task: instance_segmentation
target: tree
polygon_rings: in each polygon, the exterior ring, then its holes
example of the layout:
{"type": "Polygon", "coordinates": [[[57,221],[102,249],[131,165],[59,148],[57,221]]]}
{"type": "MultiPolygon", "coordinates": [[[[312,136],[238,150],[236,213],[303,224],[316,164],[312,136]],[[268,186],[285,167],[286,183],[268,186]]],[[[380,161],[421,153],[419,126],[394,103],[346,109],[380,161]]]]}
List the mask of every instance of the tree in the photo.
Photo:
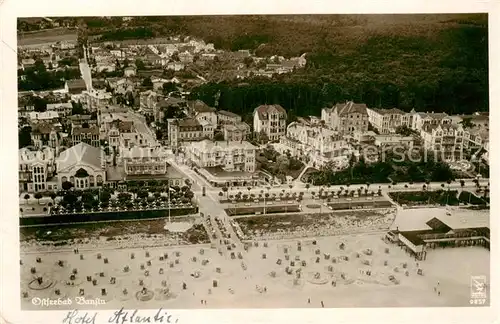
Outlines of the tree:
{"type": "Polygon", "coordinates": [[[221,188],[224,193],[226,193],[226,197],[228,192],[228,187],[226,186],[224,186],[221,188]]]}
{"type": "Polygon", "coordinates": [[[194,197],[194,193],[192,191],[188,190],[184,193],[184,196],[190,200],[194,197]]]}
{"type": "Polygon", "coordinates": [[[165,84],[164,82],[162,86],[163,94],[166,95],[171,92],[178,91],[177,85],[175,83],[171,82],[166,82],[165,84]]]}
{"type": "Polygon", "coordinates": [[[147,198],[149,194],[148,193],[148,192],[144,190],[139,190],[141,191],[137,192],[137,197],[142,199],[147,198]]]}
{"type": "Polygon", "coordinates": [[[309,190],[310,186],[310,185],[308,182],[305,186],[306,190],[309,190]]]}
{"type": "Polygon", "coordinates": [[[31,196],[29,194],[25,194],[24,197],[24,199],[26,200],[26,204],[27,203],[31,196]]]}
{"type": "Polygon", "coordinates": [[[258,135],[258,140],[261,144],[265,144],[269,142],[269,138],[264,130],[261,130],[258,135]]]}
{"type": "Polygon", "coordinates": [[[73,184],[71,182],[67,181],[66,181],[62,183],[62,186],[63,190],[69,191],[67,190],[70,190],[73,186],[73,184]]]}
{"type": "Polygon", "coordinates": [[[19,137],[18,135],[19,141],[19,148],[28,147],[26,146],[31,146],[32,144],[31,134],[32,130],[31,126],[23,126],[19,131],[19,137]]]}
{"type": "Polygon", "coordinates": [[[102,202],[100,203],[105,202],[109,202],[110,198],[111,200],[111,195],[107,190],[103,190],[100,192],[99,199],[102,202]]]}
{"type": "Polygon", "coordinates": [[[50,193],[50,198],[51,198],[53,202],[55,202],[55,198],[58,196],[53,192],[50,193]]]}
{"type": "Polygon", "coordinates": [[[152,88],[153,87],[153,83],[152,82],[151,77],[147,77],[143,79],[142,86],[149,88],[152,88]]]}
{"type": "Polygon", "coordinates": [[[465,181],[464,180],[460,180],[460,185],[462,189],[463,189],[465,185],[465,181]]]}
{"type": "Polygon", "coordinates": [[[464,129],[469,128],[474,128],[476,124],[472,123],[472,118],[468,117],[470,118],[464,118],[458,123],[462,125],[464,129]]]}
{"type": "Polygon", "coordinates": [[[45,98],[35,97],[33,99],[34,110],[37,112],[44,112],[47,110],[47,106],[48,102],[45,98]]]}
{"type": "Polygon", "coordinates": [[[85,114],[85,109],[84,111],[83,105],[80,101],[76,102],[75,101],[71,101],[72,107],[72,115],[80,115],[85,114]]]}
{"type": "Polygon", "coordinates": [[[137,70],[143,70],[145,69],[145,65],[143,61],[139,59],[136,59],[135,62],[135,64],[137,68],[137,70]]]}
{"type": "Polygon", "coordinates": [[[243,63],[245,64],[247,68],[253,65],[254,63],[254,61],[252,57],[248,56],[243,59],[243,63]]]}
{"type": "Polygon", "coordinates": [[[224,139],[224,134],[222,132],[218,131],[217,130],[214,134],[214,141],[224,141],[225,137],[224,139]]]}

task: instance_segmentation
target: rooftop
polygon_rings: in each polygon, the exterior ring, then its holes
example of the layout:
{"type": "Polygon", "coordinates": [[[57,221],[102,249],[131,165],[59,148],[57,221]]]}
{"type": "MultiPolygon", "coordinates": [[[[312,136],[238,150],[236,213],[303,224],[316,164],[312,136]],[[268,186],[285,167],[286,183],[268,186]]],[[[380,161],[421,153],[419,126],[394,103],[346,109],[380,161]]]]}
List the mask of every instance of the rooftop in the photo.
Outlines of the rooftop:
{"type": "Polygon", "coordinates": [[[253,149],[257,149],[257,147],[246,141],[212,141],[207,139],[205,140],[191,143],[190,146],[199,150],[205,152],[212,150],[220,150],[253,149]]]}
{"type": "Polygon", "coordinates": [[[257,107],[254,111],[254,115],[257,113],[259,115],[259,119],[262,120],[266,120],[268,119],[268,115],[272,113],[280,113],[284,114],[285,118],[287,115],[286,110],[280,105],[275,104],[277,105],[262,105],[257,107]]]}
{"type": "Polygon", "coordinates": [[[376,112],[381,115],[395,114],[399,114],[403,115],[406,113],[396,108],[386,109],[375,108],[371,108],[372,111],[376,112]]]}
{"type": "Polygon", "coordinates": [[[61,171],[74,165],[79,164],[86,164],[95,168],[101,169],[101,163],[102,153],[100,148],[96,148],[92,146],[82,142],[62,152],[57,159],[58,171],[61,171]]]}
{"type": "Polygon", "coordinates": [[[199,113],[206,112],[216,112],[216,109],[207,105],[207,104],[200,100],[195,100],[197,101],[191,101],[188,103],[192,110],[199,113]]]}
{"type": "Polygon", "coordinates": [[[241,116],[239,116],[239,115],[232,112],[231,112],[224,110],[219,110],[217,113],[221,115],[222,115],[233,118],[241,118],[241,116]]]}

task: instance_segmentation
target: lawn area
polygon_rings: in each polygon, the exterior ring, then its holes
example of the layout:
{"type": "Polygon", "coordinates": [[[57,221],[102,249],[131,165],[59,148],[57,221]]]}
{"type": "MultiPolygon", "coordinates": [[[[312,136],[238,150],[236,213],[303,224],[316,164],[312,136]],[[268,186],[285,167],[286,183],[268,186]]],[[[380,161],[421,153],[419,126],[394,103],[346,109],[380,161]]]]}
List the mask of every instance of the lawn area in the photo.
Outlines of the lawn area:
{"type": "MultiPolygon", "coordinates": [[[[229,208],[225,209],[226,213],[230,216],[245,215],[250,215],[255,214],[258,212],[262,214],[264,213],[264,207],[239,207],[235,208],[229,208]]],[[[270,206],[266,207],[266,214],[279,213],[293,213],[300,212],[300,209],[298,205],[284,205],[282,206],[270,206]]]]}
{"type": "Polygon", "coordinates": [[[272,175],[284,181],[286,180],[286,176],[290,176],[295,180],[300,174],[300,173],[304,167],[303,163],[294,157],[290,156],[290,154],[281,154],[276,151],[271,145],[268,145],[261,153],[257,155],[256,160],[258,165],[258,169],[266,170],[268,172],[272,175]]]}
{"type": "Polygon", "coordinates": [[[457,198],[458,191],[454,190],[449,191],[441,190],[437,190],[435,191],[424,191],[402,192],[392,192],[388,193],[391,198],[397,203],[401,205],[415,206],[418,205],[458,205],[459,201],[457,198]]]}
{"type": "Polygon", "coordinates": [[[482,198],[478,197],[470,192],[466,191],[462,191],[459,196],[459,201],[463,203],[475,205],[485,205],[486,203],[486,201],[482,198]]]}
{"type": "MultiPolygon", "coordinates": [[[[101,237],[105,237],[107,241],[126,239],[118,236],[134,235],[138,234],[145,238],[157,237],[158,238],[169,235],[168,231],[164,229],[166,223],[165,219],[158,219],[156,220],[132,221],[87,223],[67,225],[49,226],[20,227],[20,240],[25,241],[34,240],[52,242],[67,242],[64,244],[75,243],[83,243],[87,242],[91,239],[98,239],[101,237]]],[[[195,224],[190,229],[185,232],[180,234],[181,238],[193,244],[202,243],[209,243],[208,235],[202,224],[195,224]]]]}

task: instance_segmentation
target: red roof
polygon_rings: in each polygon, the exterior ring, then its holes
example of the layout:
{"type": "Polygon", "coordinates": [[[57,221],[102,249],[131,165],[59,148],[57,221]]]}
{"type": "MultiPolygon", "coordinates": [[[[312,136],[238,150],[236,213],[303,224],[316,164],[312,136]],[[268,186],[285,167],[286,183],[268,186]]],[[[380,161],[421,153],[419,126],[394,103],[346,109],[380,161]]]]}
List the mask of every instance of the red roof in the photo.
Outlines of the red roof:
{"type": "Polygon", "coordinates": [[[254,114],[257,113],[259,114],[259,119],[262,120],[267,120],[270,113],[276,112],[283,113],[286,119],[287,114],[285,109],[281,106],[276,104],[277,105],[262,105],[256,108],[255,107],[254,114]]]}

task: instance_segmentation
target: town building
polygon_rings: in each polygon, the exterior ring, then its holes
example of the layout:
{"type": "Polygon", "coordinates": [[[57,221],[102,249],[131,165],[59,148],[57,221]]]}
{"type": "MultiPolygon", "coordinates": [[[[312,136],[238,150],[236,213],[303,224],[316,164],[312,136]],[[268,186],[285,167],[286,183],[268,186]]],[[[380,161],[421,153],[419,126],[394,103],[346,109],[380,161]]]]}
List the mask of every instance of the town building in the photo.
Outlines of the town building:
{"type": "Polygon", "coordinates": [[[132,77],[136,75],[136,68],[134,67],[129,66],[124,69],[124,76],[127,77],[132,77]]]}
{"type": "Polygon", "coordinates": [[[217,125],[217,114],[216,109],[207,105],[207,104],[200,100],[195,100],[197,101],[192,101],[188,102],[188,108],[190,112],[191,115],[199,121],[203,120],[207,121],[213,125],[215,128],[217,125]]]}
{"type": "Polygon", "coordinates": [[[453,120],[445,113],[435,113],[433,112],[429,113],[417,112],[414,110],[404,116],[401,123],[411,129],[415,130],[419,132],[423,129],[424,126],[428,125],[451,124],[453,120]]]}
{"type": "Polygon", "coordinates": [[[203,139],[203,127],[197,119],[191,118],[186,118],[182,119],[168,119],[168,135],[169,143],[171,147],[178,147],[182,142],[197,141],[203,139]]]}
{"type": "Polygon", "coordinates": [[[48,110],[44,112],[30,112],[28,115],[28,120],[31,124],[46,123],[50,123],[50,124],[58,122],[59,118],[59,114],[57,112],[48,110]]]}
{"type": "Polygon", "coordinates": [[[52,190],[57,190],[57,185],[52,181],[52,177],[55,170],[54,166],[55,158],[55,151],[52,149],[46,147],[41,150],[37,150],[33,151],[27,148],[21,148],[19,151],[19,190],[22,192],[36,192],[52,190]]]}
{"type": "Polygon", "coordinates": [[[62,152],[56,161],[58,178],[58,188],[62,188],[62,184],[67,181],[71,182],[76,190],[84,190],[92,188],[100,187],[106,182],[106,162],[104,158],[104,153],[102,149],[94,147],[85,143],[80,143],[62,152]]]}
{"type": "Polygon", "coordinates": [[[140,111],[145,114],[149,115],[153,115],[156,109],[156,107],[158,99],[158,94],[155,92],[151,90],[146,90],[148,91],[141,92],[140,95],[140,111]]]}
{"type": "Polygon", "coordinates": [[[256,171],[256,164],[255,155],[258,148],[246,141],[238,142],[219,141],[215,142],[208,140],[202,140],[204,141],[194,142],[187,146],[187,158],[198,167],[202,168],[211,167],[219,167],[228,172],[239,171],[252,173],[256,171]]]}
{"type": "Polygon", "coordinates": [[[160,155],[158,149],[154,148],[135,146],[130,148],[122,150],[120,155],[123,162],[125,172],[126,176],[143,175],[153,175],[153,176],[166,174],[167,170],[167,165],[164,159],[160,155]]]}
{"type": "Polygon", "coordinates": [[[82,91],[82,97],[84,105],[88,110],[92,111],[96,111],[103,107],[112,103],[112,98],[113,98],[112,94],[103,90],[91,89],[88,91],[82,91]]]}
{"type": "Polygon", "coordinates": [[[384,134],[395,133],[397,128],[402,125],[402,117],[406,114],[400,110],[395,108],[389,109],[367,108],[368,117],[369,121],[372,125],[380,134],[384,134]]]}
{"type": "Polygon", "coordinates": [[[71,134],[72,140],[72,145],[74,146],[82,142],[90,145],[94,147],[100,147],[100,137],[99,128],[96,126],[90,126],[88,127],[74,127],[71,134]]]}
{"type": "Polygon", "coordinates": [[[187,51],[183,52],[178,54],[179,60],[180,62],[185,64],[188,63],[192,63],[194,59],[194,56],[190,53],[187,51]]]}
{"type": "Polygon", "coordinates": [[[273,141],[277,141],[281,137],[286,135],[286,125],[287,115],[286,111],[282,106],[278,105],[262,105],[254,109],[253,116],[253,131],[258,134],[262,132],[266,134],[269,140],[273,141]]]}
{"type": "Polygon", "coordinates": [[[281,137],[279,144],[275,146],[283,153],[288,152],[293,156],[303,161],[311,163],[318,167],[335,160],[342,161],[348,155],[349,149],[348,143],[340,134],[325,126],[321,122],[315,121],[309,121],[302,118],[297,122],[293,122],[288,125],[286,136],[281,137]]]}
{"type": "Polygon", "coordinates": [[[71,115],[73,107],[70,101],[66,103],[63,103],[47,104],[47,111],[51,111],[55,112],[61,117],[66,117],[71,115]]]}
{"type": "Polygon", "coordinates": [[[72,80],[67,80],[65,84],[65,92],[71,95],[80,94],[84,91],[86,91],[87,87],[85,81],[82,79],[74,79],[72,80]]]}
{"type": "Polygon", "coordinates": [[[49,147],[57,150],[60,145],[60,140],[61,138],[54,125],[47,123],[40,123],[35,125],[34,125],[32,129],[31,136],[32,143],[35,148],[40,149],[44,147],[49,147]]]}
{"type": "Polygon", "coordinates": [[[222,128],[224,136],[224,140],[232,142],[242,141],[248,139],[250,135],[250,127],[249,125],[241,121],[239,122],[222,124],[222,128]]]}
{"type": "Polygon", "coordinates": [[[363,133],[368,130],[369,122],[369,118],[366,104],[358,104],[350,101],[343,104],[338,104],[330,108],[323,108],[321,114],[321,118],[325,123],[326,126],[336,131],[349,134],[350,133],[359,132],[363,133]]]}
{"type": "Polygon", "coordinates": [[[464,137],[464,130],[461,126],[448,123],[443,124],[425,124],[420,132],[425,148],[439,154],[442,159],[446,161],[454,161],[463,159],[464,137]]]}
{"type": "Polygon", "coordinates": [[[384,133],[386,134],[376,134],[373,136],[375,145],[381,147],[402,147],[409,148],[413,147],[414,141],[414,136],[405,136],[397,134],[390,134],[384,133]]]}
{"type": "Polygon", "coordinates": [[[227,111],[223,110],[219,110],[218,112],[217,110],[217,118],[218,122],[220,125],[227,124],[234,124],[238,123],[242,121],[242,117],[240,115],[227,111]]]}

